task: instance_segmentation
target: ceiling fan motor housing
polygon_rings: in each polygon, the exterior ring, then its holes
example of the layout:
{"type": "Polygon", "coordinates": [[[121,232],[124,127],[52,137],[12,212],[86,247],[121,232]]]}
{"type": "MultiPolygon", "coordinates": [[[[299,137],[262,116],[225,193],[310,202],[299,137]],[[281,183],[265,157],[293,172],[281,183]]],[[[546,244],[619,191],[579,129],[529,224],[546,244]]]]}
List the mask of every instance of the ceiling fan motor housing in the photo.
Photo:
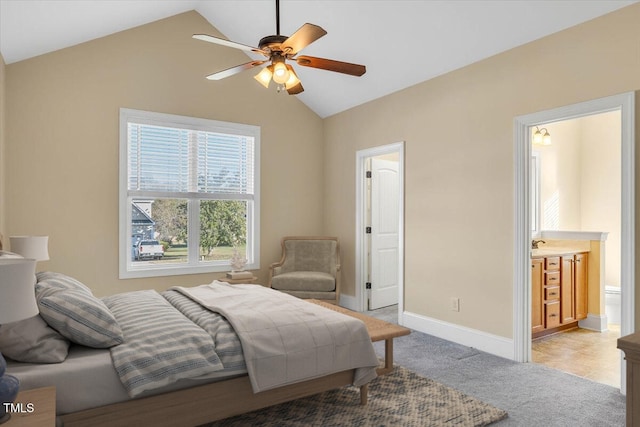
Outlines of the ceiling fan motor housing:
{"type": "Polygon", "coordinates": [[[262,38],[259,42],[259,49],[264,50],[271,52],[282,52],[281,45],[284,41],[288,39],[288,36],[278,35],[271,35],[262,38]]]}

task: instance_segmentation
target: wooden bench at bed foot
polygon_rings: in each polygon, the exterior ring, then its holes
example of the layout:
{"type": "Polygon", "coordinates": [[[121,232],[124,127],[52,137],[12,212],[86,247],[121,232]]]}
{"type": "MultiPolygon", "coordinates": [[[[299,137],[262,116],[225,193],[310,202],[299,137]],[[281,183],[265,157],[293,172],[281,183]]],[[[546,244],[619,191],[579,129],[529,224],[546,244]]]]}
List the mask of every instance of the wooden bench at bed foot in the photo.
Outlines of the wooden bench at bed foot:
{"type": "Polygon", "coordinates": [[[383,375],[389,373],[393,370],[393,339],[402,336],[409,335],[411,331],[410,329],[379,319],[332,304],[320,300],[310,299],[307,301],[358,319],[364,322],[372,341],[373,342],[385,340],[385,355],[384,366],[377,368],[377,375],[383,375]]]}

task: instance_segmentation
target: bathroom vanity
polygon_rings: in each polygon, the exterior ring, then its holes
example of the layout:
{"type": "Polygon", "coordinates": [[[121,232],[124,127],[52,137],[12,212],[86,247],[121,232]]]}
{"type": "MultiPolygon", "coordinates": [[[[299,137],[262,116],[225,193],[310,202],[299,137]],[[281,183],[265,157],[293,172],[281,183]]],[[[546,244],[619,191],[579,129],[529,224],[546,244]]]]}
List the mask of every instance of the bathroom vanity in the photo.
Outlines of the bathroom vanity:
{"type": "Polygon", "coordinates": [[[536,338],[578,326],[578,321],[586,318],[588,311],[587,303],[588,295],[588,252],[580,252],[566,248],[533,249],[531,258],[532,276],[532,338],[536,338]]]}

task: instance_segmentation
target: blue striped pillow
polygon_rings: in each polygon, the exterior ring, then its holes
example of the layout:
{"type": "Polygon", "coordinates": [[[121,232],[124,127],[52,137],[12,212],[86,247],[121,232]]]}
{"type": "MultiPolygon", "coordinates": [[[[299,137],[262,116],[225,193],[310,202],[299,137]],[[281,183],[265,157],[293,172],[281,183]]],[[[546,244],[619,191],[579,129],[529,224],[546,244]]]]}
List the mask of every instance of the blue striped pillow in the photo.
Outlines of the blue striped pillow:
{"type": "Polygon", "coordinates": [[[59,273],[38,273],[38,281],[36,285],[36,296],[41,317],[53,328],[66,338],[75,343],[94,348],[107,348],[123,343],[123,333],[114,316],[100,299],[94,297],[89,288],[77,280],[59,273]]]}

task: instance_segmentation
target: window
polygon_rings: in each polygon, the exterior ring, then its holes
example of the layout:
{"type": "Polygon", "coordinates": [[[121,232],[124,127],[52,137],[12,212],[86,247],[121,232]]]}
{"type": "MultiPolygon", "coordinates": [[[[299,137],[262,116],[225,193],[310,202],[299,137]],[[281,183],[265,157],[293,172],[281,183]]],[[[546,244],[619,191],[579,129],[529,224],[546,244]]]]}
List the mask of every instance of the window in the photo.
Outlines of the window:
{"type": "Polygon", "coordinates": [[[536,237],[539,235],[541,223],[540,216],[541,195],[540,184],[541,179],[540,162],[540,152],[533,150],[531,160],[531,217],[532,237],[536,237]]]}
{"type": "Polygon", "coordinates": [[[127,109],[120,109],[120,278],[127,278],[229,271],[232,257],[247,259],[246,269],[259,269],[259,224],[260,214],[259,179],[260,127],[127,109]]]}

